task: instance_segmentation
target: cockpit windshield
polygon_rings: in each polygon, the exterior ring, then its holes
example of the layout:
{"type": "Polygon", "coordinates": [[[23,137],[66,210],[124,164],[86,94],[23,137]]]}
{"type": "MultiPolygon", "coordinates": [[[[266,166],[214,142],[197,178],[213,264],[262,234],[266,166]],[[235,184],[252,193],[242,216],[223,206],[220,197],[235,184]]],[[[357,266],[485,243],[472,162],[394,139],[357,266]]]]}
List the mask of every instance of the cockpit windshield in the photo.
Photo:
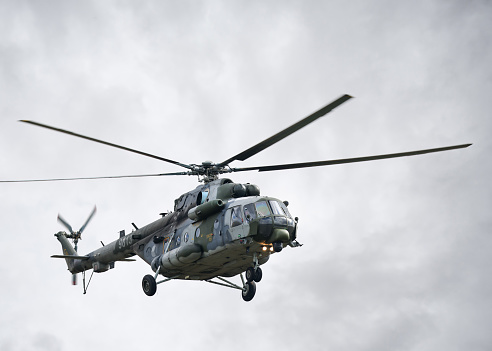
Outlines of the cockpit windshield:
{"type": "Polygon", "coordinates": [[[279,203],[276,201],[269,201],[271,207],[274,214],[275,215],[280,215],[284,216],[285,214],[279,203]]]}
{"type": "Polygon", "coordinates": [[[258,217],[263,217],[272,215],[267,204],[266,201],[260,201],[255,203],[256,211],[258,215],[258,217]]]}
{"type": "Polygon", "coordinates": [[[287,217],[292,218],[292,217],[287,207],[284,202],[279,202],[280,205],[284,212],[287,217]]]}
{"type": "Polygon", "coordinates": [[[289,213],[284,203],[282,203],[276,200],[268,200],[270,201],[263,200],[265,201],[259,201],[255,203],[246,204],[243,208],[244,217],[248,223],[249,222],[257,218],[268,217],[272,215],[276,216],[280,216],[284,217],[291,218],[289,213]]]}
{"type": "Polygon", "coordinates": [[[279,201],[275,201],[271,200],[273,201],[269,201],[273,212],[277,215],[284,215],[289,218],[291,218],[291,216],[289,212],[285,203],[279,201]]]}

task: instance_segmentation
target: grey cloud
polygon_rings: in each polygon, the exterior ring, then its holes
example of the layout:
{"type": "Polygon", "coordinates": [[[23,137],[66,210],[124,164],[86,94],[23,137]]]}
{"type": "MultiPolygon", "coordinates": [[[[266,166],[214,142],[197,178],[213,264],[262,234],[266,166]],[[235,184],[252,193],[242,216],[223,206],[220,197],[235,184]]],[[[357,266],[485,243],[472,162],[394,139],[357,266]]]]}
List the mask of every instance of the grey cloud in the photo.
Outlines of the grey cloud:
{"type": "Polygon", "coordinates": [[[470,142],[475,144],[466,150],[387,161],[283,172],[238,174],[233,180],[257,183],[264,193],[289,200],[291,213],[300,217],[299,239],[305,246],[273,256],[266,266],[254,300],[246,305],[236,292],[195,282],[172,282],[160,285],[158,294],[149,300],[140,290],[140,279],[150,271],[143,262],[121,265],[107,273],[95,275],[87,296],[69,285],[70,277],[63,262],[48,259],[61,250],[52,234],[61,229],[55,221],[59,211],[77,227],[96,202],[99,211],[79,246],[85,252],[113,239],[133,222],[140,226],[157,218],[158,213],[172,208],[173,199],[197,185],[193,178],[178,178],[0,186],[0,210],[3,228],[0,237],[0,296],[0,345],[7,350],[31,349],[144,348],[260,349],[419,350],[489,349],[490,341],[490,237],[490,95],[491,91],[490,4],[485,1],[420,1],[402,4],[389,1],[325,2],[314,1],[257,3],[212,1],[205,4],[190,2],[6,2],[0,2],[0,139],[1,179],[10,178],[107,175],[173,171],[175,167],[16,122],[20,119],[32,119],[185,162],[221,161],[289,125],[342,94],[351,93],[358,98],[239,166],[360,156],[470,142]]]}

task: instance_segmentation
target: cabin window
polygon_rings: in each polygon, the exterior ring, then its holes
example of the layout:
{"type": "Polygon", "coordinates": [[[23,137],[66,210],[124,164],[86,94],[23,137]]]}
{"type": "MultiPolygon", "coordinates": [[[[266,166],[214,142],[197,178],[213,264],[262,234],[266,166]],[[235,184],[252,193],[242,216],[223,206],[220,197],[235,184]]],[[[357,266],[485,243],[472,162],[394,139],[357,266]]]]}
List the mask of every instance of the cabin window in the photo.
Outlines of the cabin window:
{"type": "Polygon", "coordinates": [[[241,212],[241,207],[239,206],[232,208],[231,217],[231,227],[234,227],[242,224],[243,222],[243,220],[241,212]]]}
{"type": "Polygon", "coordinates": [[[208,197],[209,193],[208,189],[199,193],[197,197],[197,205],[201,205],[201,204],[205,203],[208,197]]]}
{"type": "Polygon", "coordinates": [[[271,215],[271,213],[266,202],[265,201],[261,201],[256,203],[255,202],[256,211],[259,217],[263,217],[271,215]]]}
{"type": "Polygon", "coordinates": [[[285,215],[285,214],[279,203],[276,201],[269,201],[273,212],[276,215],[285,215]]]}
{"type": "Polygon", "coordinates": [[[252,203],[253,204],[248,204],[244,206],[244,213],[245,219],[249,222],[252,220],[256,219],[257,216],[256,213],[255,205],[252,203]]]}

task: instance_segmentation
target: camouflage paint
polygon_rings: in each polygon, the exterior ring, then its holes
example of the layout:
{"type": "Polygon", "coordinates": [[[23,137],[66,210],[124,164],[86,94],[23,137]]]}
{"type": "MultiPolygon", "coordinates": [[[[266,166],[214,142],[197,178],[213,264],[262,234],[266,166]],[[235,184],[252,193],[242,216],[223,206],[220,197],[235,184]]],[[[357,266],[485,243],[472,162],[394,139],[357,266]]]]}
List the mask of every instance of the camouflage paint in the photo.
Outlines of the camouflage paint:
{"type": "MultiPolygon", "coordinates": [[[[92,269],[96,272],[102,272],[112,267],[116,261],[123,261],[136,254],[150,265],[155,272],[159,268],[159,274],[177,279],[192,279],[205,280],[219,276],[230,277],[243,272],[253,265],[255,255],[260,265],[266,263],[271,255],[270,244],[274,241],[279,241],[285,246],[292,243],[295,237],[296,224],[281,201],[271,197],[261,196],[257,185],[234,183],[228,179],[220,179],[201,185],[176,199],[174,211],[157,220],[122,237],[86,255],[85,259],[67,259],[67,264],[72,274],[92,269]],[[275,215],[271,209],[268,216],[250,218],[251,205],[244,211],[246,205],[262,202],[275,201],[285,209],[281,215],[275,215]],[[231,217],[233,212],[242,218],[240,223],[236,217],[236,225],[231,226],[231,217]],[[265,221],[273,224],[264,225],[265,221]]],[[[65,255],[74,255],[73,248],[66,238],[64,231],[57,234],[65,255]]]]}

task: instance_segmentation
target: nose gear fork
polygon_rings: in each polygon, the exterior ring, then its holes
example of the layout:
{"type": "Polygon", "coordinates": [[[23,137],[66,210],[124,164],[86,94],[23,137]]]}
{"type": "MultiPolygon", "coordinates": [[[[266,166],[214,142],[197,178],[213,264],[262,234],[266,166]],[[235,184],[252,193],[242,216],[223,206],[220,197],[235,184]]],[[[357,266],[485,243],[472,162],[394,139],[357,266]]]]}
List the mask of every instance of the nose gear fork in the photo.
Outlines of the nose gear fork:
{"type": "Polygon", "coordinates": [[[256,252],[253,255],[253,267],[249,267],[246,271],[246,280],[249,282],[260,282],[262,278],[262,271],[260,267],[259,266],[258,256],[256,252]]]}

